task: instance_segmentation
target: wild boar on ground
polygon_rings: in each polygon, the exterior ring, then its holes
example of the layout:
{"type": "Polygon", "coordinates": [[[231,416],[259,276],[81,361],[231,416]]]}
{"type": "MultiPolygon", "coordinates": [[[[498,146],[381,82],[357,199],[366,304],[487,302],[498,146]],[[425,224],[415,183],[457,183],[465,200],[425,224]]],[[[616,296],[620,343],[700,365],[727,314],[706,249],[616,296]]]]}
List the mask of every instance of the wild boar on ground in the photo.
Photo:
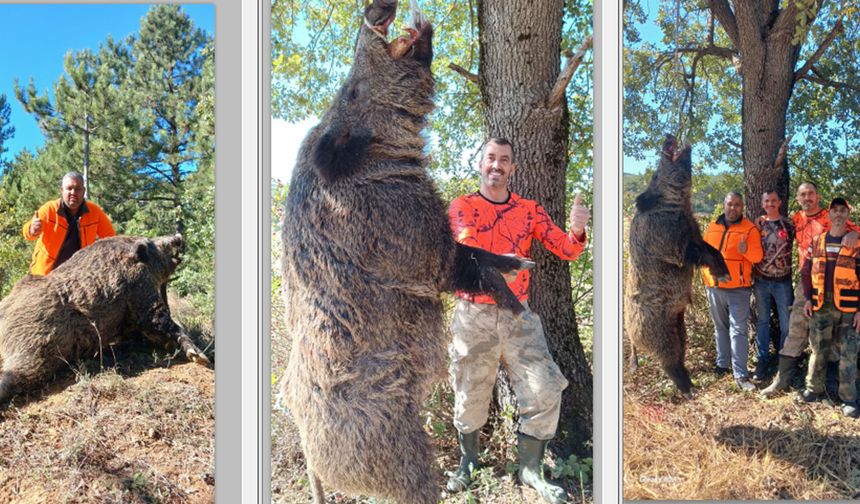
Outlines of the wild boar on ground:
{"type": "Polygon", "coordinates": [[[189,359],[207,365],[210,360],[194,344],[181,326],[172,319],[167,300],[166,285],[180,261],[183,244],[182,236],[176,236],[153,239],[120,236],[102,239],[75,253],[72,257],[46,276],[27,275],[18,282],[0,304],[0,403],[6,402],[17,392],[36,388],[48,382],[56,372],[83,358],[91,358],[109,349],[110,345],[130,335],[140,334],[157,345],[178,346],[189,359]]]}
{"type": "Polygon", "coordinates": [[[290,356],[279,394],[297,425],[316,503],[324,502],[321,483],[352,495],[360,494],[409,503],[436,503],[440,492],[429,440],[418,412],[434,383],[444,379],[446,363],[446,336],[440,292],[454,290],[489,292],[503,306],[519,314],[523,309],[500,275],[529,265],[523,261],[456,244],[451,233],[445,205],[426,170],[425,140],[421,133],[433,108],[432,27],[413,4],[413,24],[405,36],[388,43],[387,33],[397,8],[397,1],[376,0],[366,8],[354,51],[354,62],[344,85],[323,117],[302,143],[289,189],[284,228],[284,282],[287,330],[292,339],[290,356]]]}
{"type": "Polygon", "coordinates": [[[728,277],[728,269],[719,251],[703,241],[699,226],[692,212],[691,195],[691,146],[687,145],[679,151],[675,137],[667,135],[661,154],[659,166],[648,186],[636,199],[636,211],[629,230],[629,259],[625,292],[624,315],[624,331],[628,334],[631,344],[630,369],[635,370],[637,366],[637,350],[643,350],[655,356],[668,376],[685,397],[692,398],[692,383],[684,363],[686,344],[685,309],[692,301],[692,278],[695,265],[709,267],[716,277],[728,277]]]}

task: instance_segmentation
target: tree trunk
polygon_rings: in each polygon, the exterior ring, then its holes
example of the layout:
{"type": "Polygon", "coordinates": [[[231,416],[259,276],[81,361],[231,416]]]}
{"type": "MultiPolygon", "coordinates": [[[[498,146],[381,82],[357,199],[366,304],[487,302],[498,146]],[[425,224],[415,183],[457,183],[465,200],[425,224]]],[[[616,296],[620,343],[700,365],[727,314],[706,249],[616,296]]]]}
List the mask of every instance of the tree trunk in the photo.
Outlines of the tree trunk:
{"type": "MultiPolygon", "coordinates": [[[[551,110],[546,103],[560,72],[563,0],[485,0],[477,2],[481,52],[479,82],[483,108],[486,137],[501,136],[512,141],[517,169],[512,179],[511,189],[522,196],[539,202],[558,226],[569,229],[565,209],[565,176],[568,159],[568,121],[566,101],[551,110]]],[[[592,439],[592,412],[593,378],[579,338],[572,300],[569,266],[535,243],[533,255],[537,265],[532,275],[529,300],[530,307],[541,317],[550,351],[570,384],[564,392],[557,439],[561,442],[554,445],[557,454],[584,453],[584,441],[592,439]]],[[[496,386],[501,409],[512,401],[513,394],[503,375],[496,386]]]]}
{"type": "Polygon", "coordinates": [[[760,197],[766,189],[777,189],[783,202],[782,213],[787,214],[789,195],[789,182],[788,163],[775,164],[778,152],[785,138],[787,110],[795,82],[794,73],[801,47],[791,43],[796,23],[797,12],[795,4],[779,10],[777,2],[771,0],[736,2],[734,12],[724,0],[716,0],[711,3],[712,11],[728,35],[740,55],[742,79],[742,150],[746,207],[746,217],[753,218],[761,214],[760,197]]]}
{"type": "Polygon", "coordinates": [[[181,164],[171,164],[171,170],[173,178],[173,203],[174,207],[173,211],[175,218],[175,232],[178,234],[183,234],[185,230],[182,202],[182,198],[181,194],[183,189],[181,169],[181,164]]]}
{"type": "Polygon", "coordinates": [[[786,116],[794,82],[793,72],[796,55],[789,38],[784,41],[769,41],[765,43],[767,58],[755,62],[755,68],[749,68],[746,59],[744,63],[742,118],[743,129],[742,144],[744,175],[744,188],[748,218],[754,218],[763,213],[760,202],[763,191],[776,188],[783,203],[782,214],[787,214],[789,195],[789,175],[787,162],[775,167],[775,160],[786,135],[786,116]]]}

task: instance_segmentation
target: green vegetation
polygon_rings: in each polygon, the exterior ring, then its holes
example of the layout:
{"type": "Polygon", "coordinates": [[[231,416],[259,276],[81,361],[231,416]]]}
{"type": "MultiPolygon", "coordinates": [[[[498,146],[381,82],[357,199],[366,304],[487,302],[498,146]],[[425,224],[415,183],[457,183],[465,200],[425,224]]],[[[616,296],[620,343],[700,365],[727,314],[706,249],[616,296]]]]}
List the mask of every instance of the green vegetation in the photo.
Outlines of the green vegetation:
{"type": "MultiPolygon", "coordinates": [[[[156,236],[181,232],[188,242],[184,258],[172,287],[182,296],[189,296],[195,306],[211,320],[214,312],[214,39],[196,26],[178,5],[153,6],[141,20],[139,31],[120,41],[109,37],[96,49],[69,50],[63,61],[64,72],[49,89],[39,89],[31,79],[25,86],[16,78],[15,97],[38,123],[46,143],[35,152],[23,150],[9,160],[0,160],[0,295],[5,295],[28,268],[33,245],[25,241],[20,230],[42,203],[59,197],[58,183],[63,174],[72,170],[86,172],[89,198],[103,207],[113,221],[118,234],[156,236]]],[[[6,96],[0,95],[0,156],[6,151],[2,144],[14,134],[6,96]]]]}

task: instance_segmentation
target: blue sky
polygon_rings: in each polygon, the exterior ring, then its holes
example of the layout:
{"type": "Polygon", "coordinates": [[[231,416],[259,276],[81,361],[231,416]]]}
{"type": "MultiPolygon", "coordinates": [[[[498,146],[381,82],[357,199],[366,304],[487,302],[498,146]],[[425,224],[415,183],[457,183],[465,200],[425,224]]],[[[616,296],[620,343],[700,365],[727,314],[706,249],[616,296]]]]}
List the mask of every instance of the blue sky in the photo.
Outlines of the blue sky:
{"type": "MultiPolygon", "coordinates": [[[[647,17],[646,23],[635,25],[641,36],[642,42],[648,42],[658,47],[667,47],[662,42],[663,35],[662,31],[656,23],[656,18],[658,13],[660,0],[645,0],[640,3],[647,17]]],[[[637,160],[631,157],[623,156],[623,171],[629,173],[642,173],[647,169],[653,167],[657,160],[657,150],[655,147],[653,156],[644,160],[637,160]]]]}
{"type": "MultiPolygon", "coordinates": [[[[3,157],[9,161],[23,148],[34,151],[45,142],[34,119],[22,109],[14,95],[14,78],[18,78],[20,84],[25,87],[32,76],[39,92],[52,89],[54,83],[63,73],[63,58],[69,50],[96,49],[109,35],[118,40],[138,31],[141,19],[150,7],[146,4],[122,5],[53,5],[49,4],[35,5],[0,4],[0,19],[2,23],[0,36],[0,94],[5,94],[11,106],[11,121],[15,129],[14,137],[5,143],[7,150],[3,157]]],[[[182,6],[184,10],[198,26],[214,36],[215,8],[209,4],[190,4],[182,6]]]]}

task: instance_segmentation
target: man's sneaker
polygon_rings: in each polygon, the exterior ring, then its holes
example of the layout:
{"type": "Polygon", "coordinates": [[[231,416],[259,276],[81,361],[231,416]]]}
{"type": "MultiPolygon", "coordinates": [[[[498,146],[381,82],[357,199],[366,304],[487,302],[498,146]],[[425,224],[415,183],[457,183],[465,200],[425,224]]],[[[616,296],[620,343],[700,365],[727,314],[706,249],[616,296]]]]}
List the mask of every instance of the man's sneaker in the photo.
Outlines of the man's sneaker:
{"type": "Polygon", "coordinates": [[[856,403],[846,403],[842,404],[841,409],[843,415],[847,417],[854,418],[858,418],[860,415],[860,411],[856,403]]]}
{"type": "Polygon", "coordinates": [[[737,378],[736,383],[740,390],[748,392],[756,390],[755,385],[746,377],[741,378],[737,378]]]}
{"type": "Polygon", "coordinates": [[[798,394],[797,399],[800,401],[808,403],[819,401],[822,394],[813,392],[810,390],[806,389],[798,394]]]}
{"type": "Polygon", "coordinates": [[[719,366],[715,366],[714,373],[719,377],[727,374],[731,372],[730,368],[721,367],[719,366]]]}

